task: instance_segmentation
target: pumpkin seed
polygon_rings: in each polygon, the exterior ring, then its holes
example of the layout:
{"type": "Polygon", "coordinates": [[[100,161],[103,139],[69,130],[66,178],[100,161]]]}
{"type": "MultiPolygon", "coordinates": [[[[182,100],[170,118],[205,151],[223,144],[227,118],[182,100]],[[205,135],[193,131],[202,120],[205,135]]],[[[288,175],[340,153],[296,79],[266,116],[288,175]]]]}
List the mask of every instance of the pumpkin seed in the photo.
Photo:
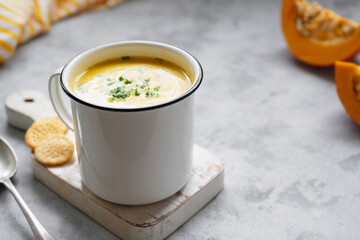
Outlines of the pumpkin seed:
{"type": "Polygon", "coordinates": [[[296,22],[296,26],[297,30],[312,41],[316,42],[320,41],[324,44],[332,45],[339,44],[346,41],[351,38],[354,34],[357,27],[357,23],[353,21],[345,19],[328,9],[324,8],[316,2],[310,3],[305,0],[301,1],[297,0],[295,4],[296,15],[297,17],[296,22]]]}

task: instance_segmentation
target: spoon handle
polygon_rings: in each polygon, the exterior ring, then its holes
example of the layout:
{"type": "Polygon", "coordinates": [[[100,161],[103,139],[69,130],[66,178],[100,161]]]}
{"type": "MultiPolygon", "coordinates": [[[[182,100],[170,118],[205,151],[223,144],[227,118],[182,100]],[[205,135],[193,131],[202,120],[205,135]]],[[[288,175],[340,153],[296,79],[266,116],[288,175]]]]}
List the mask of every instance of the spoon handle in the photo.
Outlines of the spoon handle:
{"type": "Polygon", "coordinates": [[[30,226],[36,240],[51,240],[53,239],[48,233],[35,216],[26,204],[12,183],[10,179],[8,179],[3,182],[6,187],[7,187],[14,197],[18,203],[30,226]]]}

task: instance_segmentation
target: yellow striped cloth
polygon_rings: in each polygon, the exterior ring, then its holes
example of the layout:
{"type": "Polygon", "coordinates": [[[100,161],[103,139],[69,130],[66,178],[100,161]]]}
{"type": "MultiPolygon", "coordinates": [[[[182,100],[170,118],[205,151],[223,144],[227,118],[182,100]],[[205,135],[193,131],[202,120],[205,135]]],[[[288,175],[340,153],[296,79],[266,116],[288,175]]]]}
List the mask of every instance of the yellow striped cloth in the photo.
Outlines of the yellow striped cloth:
{"type": "Polygon", "coordinates": [[[42,33],[50,30],[53,22],[84,11],[95,9],[100,9],[113,6],[124,0],[0,0],[0,62],[2,62],[12,55],[18,45],[42,33]]]}

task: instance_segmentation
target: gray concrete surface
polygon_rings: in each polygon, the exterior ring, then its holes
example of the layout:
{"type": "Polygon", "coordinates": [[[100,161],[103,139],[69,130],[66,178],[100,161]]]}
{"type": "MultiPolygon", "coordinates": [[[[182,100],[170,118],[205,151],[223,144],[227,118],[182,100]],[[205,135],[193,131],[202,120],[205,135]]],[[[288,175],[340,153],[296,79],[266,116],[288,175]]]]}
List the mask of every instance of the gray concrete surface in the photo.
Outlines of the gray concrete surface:
{"type": "MultiPolygon", "coordinates": [[[[204,82],[197,94],[195,134],[196,143],[216,153],[225,163],[226,174],[224,191],[200,212],[175,232],[168,239],[286,239],[309,240],[360,239],[360,127],[354,124],[345,113],[335,91],[332,68],[316,68],[305,65],[295,60],[288,51],[280,29],[280,0],[274,1],[217,1],[133,0],[111,10],[85,14],[55,24],[51,32],[21,46],[12,59],[0,66],[0,98],[2,103],[8,94],[18,89],[31,88],[47,91],[47,80],[53,70],[67,62],[74,55],[88,48],[110,42],[134,39],[162,41],[184,48],[195,55],[203,65],[205,73],[204,82]]],[[[8,139],[15,149],[20,159],[19,171],[14,180],[17,188],[33,211],[55,239],[117,239],[112,234],[52,192],[34,178],[31,170],[29,150],[23,142],[24,133],[7,125],[5,111],[1,107],[0,122],[0,134],[8,139]]],[[[32,239],[32,234],[16,202],[4,187],[0,187],[0,239],[32,239]]],[[[355,0],[319,0],[323,5],[336,9],[340,13],[359,21],[360,2],[355,0]]]]}

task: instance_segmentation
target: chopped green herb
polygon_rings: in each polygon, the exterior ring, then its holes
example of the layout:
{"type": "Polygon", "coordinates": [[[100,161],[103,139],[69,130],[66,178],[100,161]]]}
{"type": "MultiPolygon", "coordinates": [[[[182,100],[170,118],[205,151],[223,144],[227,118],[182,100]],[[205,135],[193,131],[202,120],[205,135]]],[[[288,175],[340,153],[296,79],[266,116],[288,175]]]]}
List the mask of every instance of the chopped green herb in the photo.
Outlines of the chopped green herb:
{"type": "Polygon", "coordinates": [[[110,90],[110,92],[113,97],[114,98],[121,99],[125,99],[130,96],[130,91],[125,91],[125,88],[123,87],[117,87],[117,88],[110,90]]]}
{"type": "Polygon", "coordinates": [[[116,82],[114,82],[109,78],[107,78],[106,81],[108,82],[107,85],[108,86],[112,85],[116,82]]]}
{"type": "Polygon", "coordinates": [[[127,79],[126,78],[124,83],[126,84],[130,84],[134,81],[127,79]]]}
{"type": "Polygon", "coordinates": [[[130,84],[134,81],[125,78],[121,76],[119,78],[120,83],[121,82],[125,81],[123,82],[126,84],[130,84]]]}
{"type": "Polygon", "coordinates": [[[148,87],[150,79],[146,79],[146,81],[145,79],[142,86],[141,84],[141,89],[143,89],[147,87],[148,87]]]}
{"type": "Polygon", "coordinates": [[[130,58],[130,56],[124,56],[123,55],[122,60],[129,60],[130,58]]]}
{"type": "Polygon", "coordinates": [[[151,97],[155,95],[155,93],[151,91],[146,91],[145,95],[146,99],[147,97],[151,97]]]}
{"type": "Polygon", "coordinates": [[[136,96],[140,96],[140,91],[139,93],[137,87],[134,92],[135,97],[136,96]]]}
{"type": "Polygon", "coordinates": [[[162,61],[164,60],[161,58],[156,57],[155,60],[162,61]]]}
{"type": "Polygon", "coordinates": [[[160,89],[160,85],[158,86],[152,89],[154,89],[154,91],[159,91],[160,89]]]}

